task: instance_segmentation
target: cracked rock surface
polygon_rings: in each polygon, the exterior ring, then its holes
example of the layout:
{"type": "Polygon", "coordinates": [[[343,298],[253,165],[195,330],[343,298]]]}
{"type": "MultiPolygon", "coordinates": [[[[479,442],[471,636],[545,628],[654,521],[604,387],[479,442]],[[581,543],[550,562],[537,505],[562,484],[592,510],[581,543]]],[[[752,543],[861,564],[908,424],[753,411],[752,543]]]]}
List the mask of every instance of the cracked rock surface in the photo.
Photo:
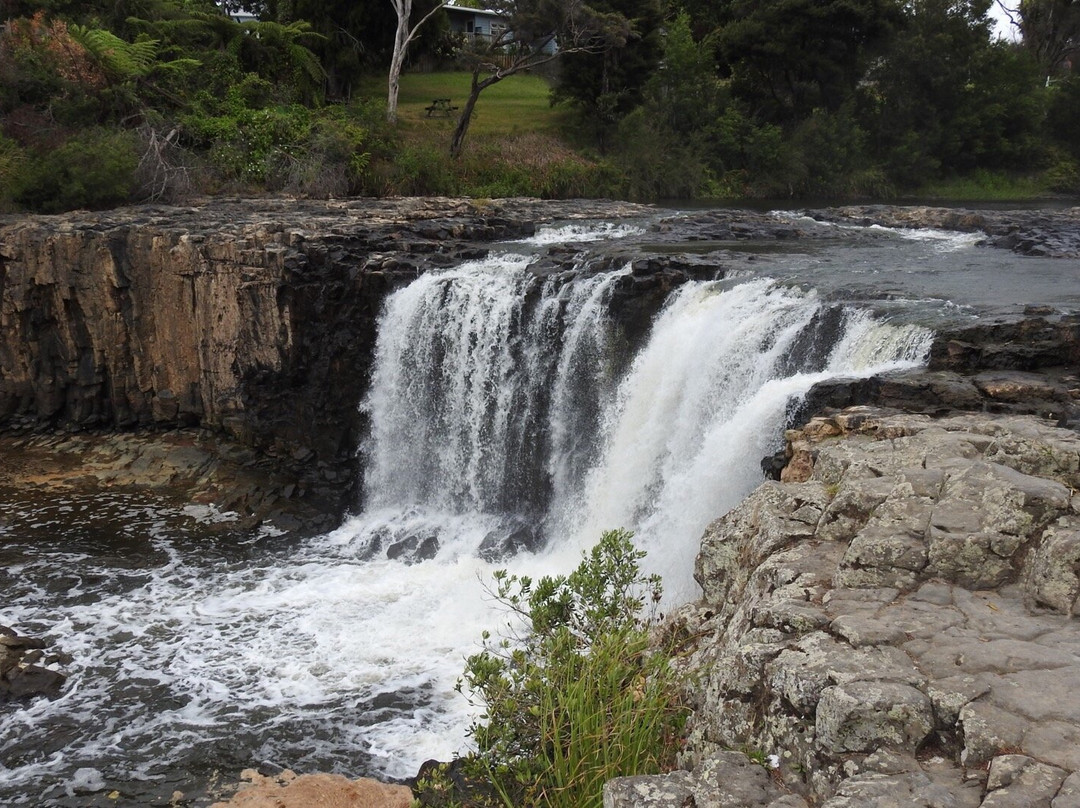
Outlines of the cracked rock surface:
{"type": "MultiPolygon", "coordinates": [[[[680,659],[690,677],[693,711],[683,763],[692,770],[740,748],[779,756],[780,766],[769,779],[789,796],[824,806],[1075,806],[1080,801],[1080,531],[1080,436],[1033,416],[968,414],[939,419],[872,408],[850,408],[787,433],[790,463],[783,482],[768,482],[706,531],[695,571],[705,597],[674,615],[667,628],[685,641],[680,659]]],[[[778,795],[770,792],[737,804],[772,806],[778,795]]],[[[664,805],[641,797],[611,806],[664,805]]],[[[694,805],[728,804],[694,792],[694,805]]],[[[768,774],[762,766],[749,766],[756,778],[768,774]]]]}

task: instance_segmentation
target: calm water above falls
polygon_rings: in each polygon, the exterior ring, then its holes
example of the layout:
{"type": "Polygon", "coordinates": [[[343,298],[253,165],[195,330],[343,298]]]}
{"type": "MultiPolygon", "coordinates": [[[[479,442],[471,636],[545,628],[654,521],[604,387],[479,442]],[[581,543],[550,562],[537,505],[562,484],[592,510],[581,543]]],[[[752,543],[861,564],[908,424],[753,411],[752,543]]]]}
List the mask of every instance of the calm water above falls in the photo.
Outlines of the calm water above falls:
{"type": "MultiPolygon", "coordinates": [[[[214,513],[178,510],[130,493],[80,500],[0,501],[0,566],[6,601],[0,622],[51,638],[76,658],[63,697],[0,713],[0,805],[167,805],[175,790],[191,805],[204,805],[207,784],[263,762],[297,769],[407,777],[426,757],[449,757],[464,747],[470,708],[451,688],[482,629],[500,624],[480,581],[498,566],[535,574],[568,570],[606,527],[632,527],[674,601],[693,596],[692,563],[701,529],[758,483],[760,458],[775,449],[790,405],[818,379],[918,363],[928,347],[929,326],[1015,305],[1014,289],[1027,286],[1025,302],[1048,302],[1076,292],[1055,287],[1064,263],[1035,262],[975,246],[970,238],[931,233],[879,233],[796,252],[755,255],[728,281],[688,283],[672,295],[645,344],[630,352],[607,316],[607,302],[621,272],[570,271],[537,279],[526,270],[529,253],[569,235],[549,230],[531,244],[508,245],[497,257],[422,277],[386,302],[370,396],[362,404],[372,417],[363,512],[330,534],[300,543],[279,536],[250,537],[242,544],[207,543],[203,525],[214,513]]],[[[648,240],[634,229],[602,227],[573,239],[648,240]]]]}

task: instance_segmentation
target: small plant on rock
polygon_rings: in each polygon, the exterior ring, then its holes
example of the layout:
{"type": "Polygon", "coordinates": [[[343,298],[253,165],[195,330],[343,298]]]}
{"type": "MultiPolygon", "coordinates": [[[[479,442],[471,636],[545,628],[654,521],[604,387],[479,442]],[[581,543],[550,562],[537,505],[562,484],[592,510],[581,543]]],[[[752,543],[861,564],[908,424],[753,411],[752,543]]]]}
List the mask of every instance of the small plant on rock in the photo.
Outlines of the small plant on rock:
{"type": "Polygon", "coordinates": [[[638,563],[645,553],[636,550],[627,531],[608,531],[571,575],[533,579],[500,571],[494,574],[494,595],[523,626],[517,634],[495,640],[485,631],[483,651],[469,658],[459,690],[466,689],[485,711],[470,730],[478,749],[466,762],[473,776],[490,780],[505,806],[563,806],[581,808],[601,805],[602,784],[612,777],[660,772],[672,766],[685,715],[667,652],[650,646],[651,617],[644,614],[647,603],[660,601],[660,579],[642,575],[638,563]]]}

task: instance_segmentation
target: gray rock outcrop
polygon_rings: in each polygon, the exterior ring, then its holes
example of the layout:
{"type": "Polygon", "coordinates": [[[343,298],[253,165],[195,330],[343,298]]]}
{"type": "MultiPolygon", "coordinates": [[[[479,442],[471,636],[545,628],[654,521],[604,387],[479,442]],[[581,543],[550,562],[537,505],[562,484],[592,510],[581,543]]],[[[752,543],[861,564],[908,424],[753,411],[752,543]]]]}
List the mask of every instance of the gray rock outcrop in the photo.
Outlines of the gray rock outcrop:
{"type": "MultiPolygon", "coordinates": [[[[829,808],[899,805],[950,806],[1074,805],[1080,758],[1080,573],[1080,436],[1036,417],[969,414],[940,419],[873,408],[855,408],[814,419],[788,434],[790,462],[783,481],[764,484],[705,533],[695,570],[704,598],[675,614],[667,629],[686,641],[680,659],[690,677],[693,712],[683,763],[692,770],[733,749],[753,749],[780,761],[772,778],[788,792],[829,808]]],[[[636,794],[612,806],[665,805],[642,794],[663,792],[635,781],[636,794]]],[[[692,805],[713,804],[694,791],[692,805]]],[[[744,804],[771,805],[763,796],[744,804]]],[[[682,772],[673,787],[687,786],[682,772]]],[[[766,773],[759,765],[753,783],[766,773]]]]}

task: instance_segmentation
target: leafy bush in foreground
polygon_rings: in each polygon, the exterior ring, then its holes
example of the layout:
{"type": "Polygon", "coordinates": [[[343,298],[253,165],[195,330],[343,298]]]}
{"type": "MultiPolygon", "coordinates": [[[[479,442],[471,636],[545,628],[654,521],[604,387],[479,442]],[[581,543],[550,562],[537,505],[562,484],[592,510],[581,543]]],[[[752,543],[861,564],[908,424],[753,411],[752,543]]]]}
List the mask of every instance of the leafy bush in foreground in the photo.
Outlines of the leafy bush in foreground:
{"type": "Polygon", "coordinates": [[[658,772],[671,767],[684,718],[675,677],[664,651],[649,647],[650,620],[642,616],[646,601],[660,598],[659,578],[643,576],[637,563],[645,554],[635,549],[628,531],[608,531],[570,576],[544,577],[537,582],[501,571],[495,574],[495,597],[524,623],[524,635],[495,641],[485,632],[483,650],[468,659],[461,689],[466,688],[486,711],[470,730],[478,750],[466,761],[466,770],[476,779],[488,778],[505,806],[600,806],[602,784],[611,777],[658,772]]]}

